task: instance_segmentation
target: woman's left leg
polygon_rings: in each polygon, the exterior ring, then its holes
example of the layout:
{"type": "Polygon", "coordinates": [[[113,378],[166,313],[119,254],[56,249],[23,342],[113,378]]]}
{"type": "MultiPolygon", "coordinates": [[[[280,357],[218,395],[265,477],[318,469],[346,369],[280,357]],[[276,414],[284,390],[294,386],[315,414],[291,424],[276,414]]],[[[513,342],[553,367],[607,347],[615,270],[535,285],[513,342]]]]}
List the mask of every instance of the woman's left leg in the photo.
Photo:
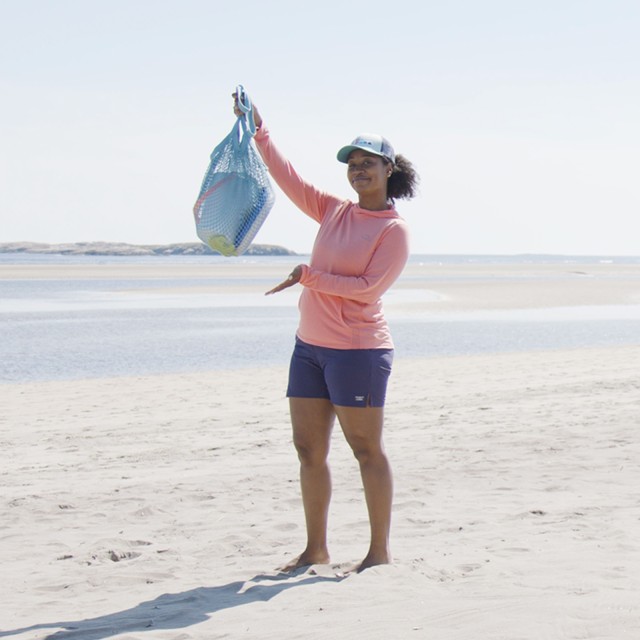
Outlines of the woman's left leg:
{"type": "Polygon", "coordinates": [[[391,556],[389,544],[393,490],[392,472],[384,450],[382,434],[384,417],[384,407],[357,407],[335,406],[335,410],[346,439],[359,463],[369,517],[371,532],[371,540],[369,550],[358,571],[380,564],[387,564],[391,562],[391,556]]]}

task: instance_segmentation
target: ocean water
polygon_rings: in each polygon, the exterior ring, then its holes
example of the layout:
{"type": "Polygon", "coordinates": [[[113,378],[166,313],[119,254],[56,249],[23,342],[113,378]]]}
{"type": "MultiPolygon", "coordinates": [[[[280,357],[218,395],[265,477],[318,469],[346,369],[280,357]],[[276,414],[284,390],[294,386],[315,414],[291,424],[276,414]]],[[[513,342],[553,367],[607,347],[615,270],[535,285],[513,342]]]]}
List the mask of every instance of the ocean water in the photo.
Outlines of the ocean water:
{"type": "MultiPolygon", "coordinates": [[[[296,291],[266,298],[260,294],[240,294],[234,291],[234,283],[214,282],[223,292],[202,294],[166,291],[212,284],[212,279],[168,280],[18,280],[0,279],[0,383],[74,379],[92,377],[220,370],[265,365],[288,365],[298,319],[296,291]]],[[[632,344],[640,344],[640,305],[473,312],[449,314],[419,314],[387,313],[396,345],[396,357],[417,357],[632,344]]],[[[0,254],[0,264],[38,263],[43,264],[143,264],[200,263],[219,259],[201,256],[134,257],[40,256],[0,254]]],[[[514,262],[514,258],[484,256],[413,256],[410,261],[436,263],[469,263],[514,262]]],[[[609,262],[640,264],[640,258],[569,258],[546,256],[521,256],[519,262],[609,262]]],[[[301,261],[301,256],[237,258],[259,264],[282,264],[284,275],[291,266],[301,261]]],[[[265,290],[274,283],[258,277],[253,281],[265,290]]],[[[408,295],[392,290],[389,295],[408,295]]]]}

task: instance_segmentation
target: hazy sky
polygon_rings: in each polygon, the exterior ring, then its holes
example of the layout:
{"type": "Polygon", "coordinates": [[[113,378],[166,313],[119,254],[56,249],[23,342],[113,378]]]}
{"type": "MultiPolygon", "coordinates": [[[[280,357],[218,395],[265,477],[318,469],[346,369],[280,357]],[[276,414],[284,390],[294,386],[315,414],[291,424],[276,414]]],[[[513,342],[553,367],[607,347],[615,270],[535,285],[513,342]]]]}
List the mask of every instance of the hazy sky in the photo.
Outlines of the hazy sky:
{"type": "MultiPolygon", "coordinates": [[[[398,201],[398,209],[411,225],[413,253],[495,253],[640,254],[640,0],[389,0],[298,2],[284,0],[231,2],[207,0],[0,0],[0,241],[64,242],[100,240],[146,243],[197,241],[191,212],[212,149],[234,124],[230,94],[242,82],[261,110],[276,143],[301,174],[321,188],[349,198],[353,195],[335,151],[361,132],[380,132],[415,164],[421,176],[420,196],[410,202],[398,201]]],[[[280,244],[300,252],[310,251],[316,228],[278,192],[276,204],[255,242],[280,244]]]]}

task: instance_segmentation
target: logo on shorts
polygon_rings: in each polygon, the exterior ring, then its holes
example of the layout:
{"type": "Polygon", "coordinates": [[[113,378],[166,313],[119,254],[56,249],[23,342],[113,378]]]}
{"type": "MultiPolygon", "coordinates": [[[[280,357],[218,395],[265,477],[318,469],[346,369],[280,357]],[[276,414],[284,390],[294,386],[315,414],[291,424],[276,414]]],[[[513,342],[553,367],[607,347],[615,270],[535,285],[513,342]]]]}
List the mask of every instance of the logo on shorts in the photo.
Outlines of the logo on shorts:
{"type": "Polygon", "coordinates": [[[355,401],[358,402],[363,402],[365,398],[365,396],[363,395],[356,395],[355,397],[355,401]]]}

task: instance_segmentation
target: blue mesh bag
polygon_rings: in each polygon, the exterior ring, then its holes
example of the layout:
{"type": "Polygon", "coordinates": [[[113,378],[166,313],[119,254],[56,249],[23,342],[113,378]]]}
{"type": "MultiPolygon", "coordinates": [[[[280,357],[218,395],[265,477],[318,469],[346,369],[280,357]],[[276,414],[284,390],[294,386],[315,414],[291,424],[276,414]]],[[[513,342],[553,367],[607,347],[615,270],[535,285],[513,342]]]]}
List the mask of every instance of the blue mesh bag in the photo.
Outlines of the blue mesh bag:
{"type": "Polygon", "coordinates": [[[237,120],[231,131],[215,148],[211,154],[209,166],[204,177],[198,198],[193,210],[198,237],[213,250],[225,256],[238,256],[246,251],[272,208],[275,198],[266,167],[251,141],[256,131],[251,102],[241,85],[237,87],[238,107],[244,113],[237,120]]]}

